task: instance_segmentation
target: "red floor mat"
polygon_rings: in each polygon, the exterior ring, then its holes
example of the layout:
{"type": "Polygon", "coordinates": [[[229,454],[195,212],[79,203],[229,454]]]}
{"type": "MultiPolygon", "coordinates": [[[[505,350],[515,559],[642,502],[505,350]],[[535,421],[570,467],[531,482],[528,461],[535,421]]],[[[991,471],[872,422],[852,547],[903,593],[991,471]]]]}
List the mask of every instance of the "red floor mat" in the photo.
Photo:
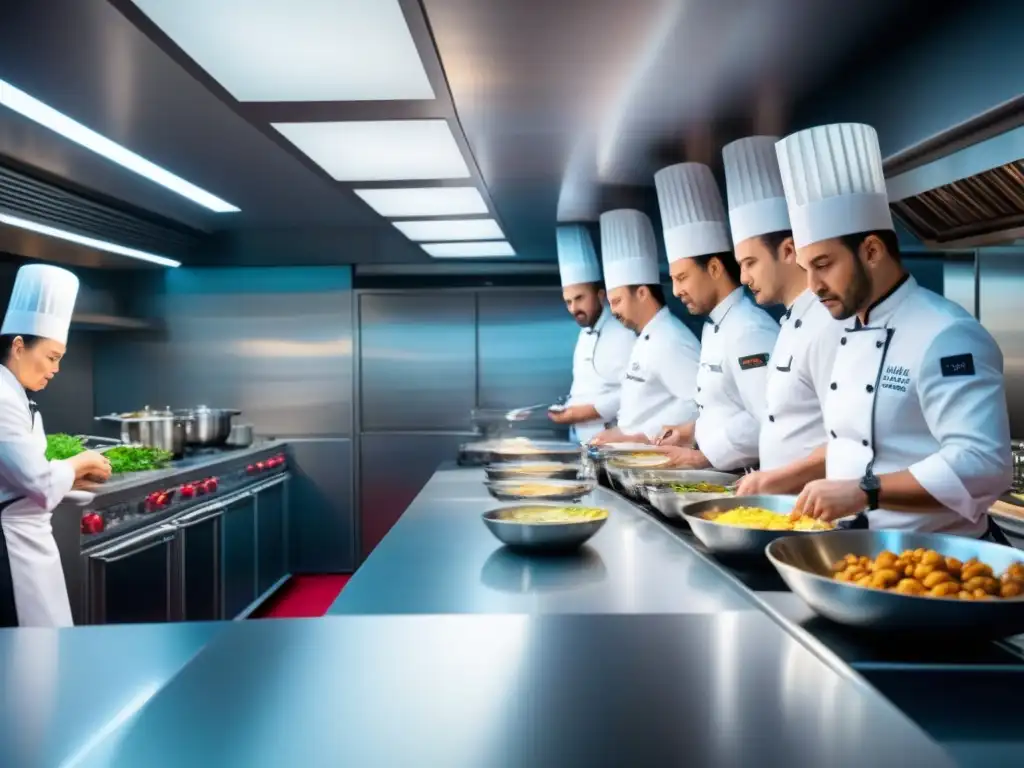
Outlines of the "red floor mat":
{"type": "Polygon", "coordinates": [[[251,618],[305,618],[320,617],[324,615],[350,579],[350,575],[324,574],[326,575],[301,575],[292,577],[265,603],[252,614],[251,618]]]}

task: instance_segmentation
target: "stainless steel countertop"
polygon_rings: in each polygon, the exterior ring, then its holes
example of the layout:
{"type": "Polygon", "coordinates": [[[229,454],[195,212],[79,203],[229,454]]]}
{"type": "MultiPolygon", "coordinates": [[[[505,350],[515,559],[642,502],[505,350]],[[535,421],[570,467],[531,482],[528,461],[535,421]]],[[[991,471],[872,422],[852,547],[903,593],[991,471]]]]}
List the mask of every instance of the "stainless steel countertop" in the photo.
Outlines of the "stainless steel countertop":
{"type": "Polygon", "coordinates": [[[410,616],[341,617],[317,620],[247,622],[222,633],[147,705],[108,752],[109,765],[134,768],[191,765],[256,768],[286,766],[584,766],[659,765],[729,766],[772,765],[858,766],[954,765],[950,758],[891,704],[862,684],[834,672],[760,612],[723,612],[714,615],[410,616]]]}
{"type": "Polygon", "coordinates": [[[217,634],[230,626],[224,623],[182,624],[118,626],[91,626],[57,630],[34,628],[0,630],[0,688],[3,698],[0,720],[0,765],[22,768],[104,764],[103,757],[116,735],[151,697],[217,634]]]}
{"type": "Polygon", "coordinates": [[[607,523],[577,555],[532,557],[515,554],[495,539],[479,518],[484,511],[505,505],[491,498],[482,483],[483,469],[451,469],[437,472],[368,559],[362,564],[330,610],[329,614],[474,613],[715,613],[723,611],[757,609],[741,592],[724,581],[714,567],[704,562],[630,503],[609,491],[598,488],[584,502],[611,509],[607,523]]]}

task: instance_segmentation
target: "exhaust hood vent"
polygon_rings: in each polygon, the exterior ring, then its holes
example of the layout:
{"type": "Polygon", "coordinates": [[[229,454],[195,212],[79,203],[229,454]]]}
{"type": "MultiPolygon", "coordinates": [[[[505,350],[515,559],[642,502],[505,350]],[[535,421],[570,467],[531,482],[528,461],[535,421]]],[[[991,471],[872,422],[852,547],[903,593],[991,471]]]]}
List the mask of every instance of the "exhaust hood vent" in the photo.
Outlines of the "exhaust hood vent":
{"type": "Polygon", "coordinates": [[[957,140],[958,149],[947,144],[950,153],[887,179],[890,206],[895,215],[929,247],[962,248],[1010,243],[1024,236],[1024,126],[963,146],[962,138],[957,140]]]}

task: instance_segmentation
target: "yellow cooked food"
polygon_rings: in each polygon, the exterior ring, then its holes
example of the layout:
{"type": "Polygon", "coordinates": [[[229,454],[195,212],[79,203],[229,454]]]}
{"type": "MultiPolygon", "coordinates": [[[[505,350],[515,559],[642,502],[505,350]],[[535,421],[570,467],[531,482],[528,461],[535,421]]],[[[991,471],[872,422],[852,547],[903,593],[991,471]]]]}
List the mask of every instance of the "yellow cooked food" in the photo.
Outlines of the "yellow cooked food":
{"type": "Polygon", "coordinates": [[[506,492],[511,494],[525,497],[534,496],[542,496],[556,494],[564,494],[575,489],[573,485],[559,485],[544,483],[527,483],[523,482],[513,486],[509,486],[505,488],[506,492]]]}
{"type": "Polygon", "coordinates": [[[967,600],[1006,599],[1024,596],[1024,562],[1012,563],[998,579],[994,574],[992,567],[974,558],[965,562],[943,555],[937,551],[920,548],[915,550],[906,550],[898,555],[890,551],[884,551],[874,558],[849,554],[832,566],[834,579],[865,587],[915,596],[967,600]]]}
{"type": "Polygon", "coordinates": [[[737,507],[724,512],[711,512],[705,513],[704,518],[717,523],[753,529],[812,531],[831,530],[834,526],[830,523],[804,516],[793,522],[789,516],[758,507],[737,507]]]}
{"type": "Polygon", "coordinates": [[[556,472],[564,468],[564,465],[556,463],[543,463],[540,462],[536,463],[524,464],[513,467],[509,467],[506,471],[518,474],[549,473],[556,472]]]}
{"type": "Polygon", "coordinates": [[[554,524],[561,524],[590,522],[603,519],[608,516],[608,510],[600,508],[575,506],[558,507],[548,506],[538,506],[534,507],[524,506],[501,511],[496,518],[504,521],[535,524],[541,523],[554,524]]]}
{"type": "Polygon", "coordinates": [[[624,468],[637,468],[642,467],[649,468],[662,466],[668,463],[669,460],[667,456],[659,452],[650,451],[652,452],[640,452],[625,454],[615,457],[610,463],[614,466],[624,468]]]}

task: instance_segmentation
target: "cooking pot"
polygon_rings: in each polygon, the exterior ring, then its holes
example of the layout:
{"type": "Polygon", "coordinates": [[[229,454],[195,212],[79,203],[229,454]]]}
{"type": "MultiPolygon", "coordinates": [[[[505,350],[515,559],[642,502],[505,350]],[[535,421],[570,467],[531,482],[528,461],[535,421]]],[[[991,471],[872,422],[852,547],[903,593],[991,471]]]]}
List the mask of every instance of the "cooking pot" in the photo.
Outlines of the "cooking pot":
{"type": "Polygon", "coordinates": [[[120,426],[120,436],[123,443],[146,446],[170,452],[176,459],[185,453],[187,430],[189,419],[188,415],[175,413],[168,408],[164,410],[152,410],[147,406],[138,411],[97,417],[97,420],[117,422],[120,426]]]}
{"type": "Polygon", "coordinates": [[[231,428],[227,444],[233,447],[247,447],[251,445],[254,439],[254,432],[253,425],[249,424],[233,424],[231,428]]]}
{"type": "Polygon", "coordinates": [[[180,413],[186,420],[186,441],[188,445],[205,446],[220,446],[227,442],[231,432],[232,418],[242,412],[236,409],[219,409],[206,406],[200,406],[180,413]]]}

